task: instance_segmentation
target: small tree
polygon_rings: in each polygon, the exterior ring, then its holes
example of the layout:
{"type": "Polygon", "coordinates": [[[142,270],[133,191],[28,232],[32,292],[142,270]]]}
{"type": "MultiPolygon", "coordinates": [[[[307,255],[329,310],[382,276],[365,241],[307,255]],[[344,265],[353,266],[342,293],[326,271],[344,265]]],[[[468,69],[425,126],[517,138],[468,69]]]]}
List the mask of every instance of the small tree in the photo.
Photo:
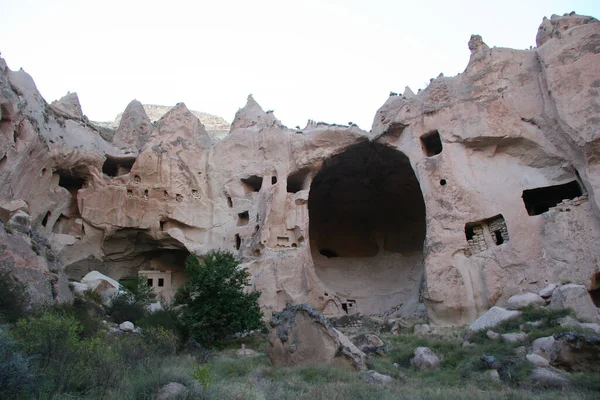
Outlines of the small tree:
{"type": "Polygon", "coordinates": [[[215,341],[233,333],[255,329],[262,327],[262,314],[258,302],[260,291],[245,292],[245,288],[248,284],[250,275],[248,271],[239,267],[239,264],[232,253],[225,251],[211,251],[200,260],[196,256],[190,255],[186,261],[186,268],[189,278],[176,294],[175,299],[176,304],[185,306],[181,316],[182,323],[189,331],[190,336],[201,343],[209,345],[215,341]]]}
{"type": "Polygon", "coordinates": [[[114,321],[118,323],[129,321],[134,323],[147,315],[147,307],[156,300],[156,295],[153,288],[148,286],[146,277],[136,276],[122,282],[123,291],[114,296],[109,307],[109,312],[114,321]]]}

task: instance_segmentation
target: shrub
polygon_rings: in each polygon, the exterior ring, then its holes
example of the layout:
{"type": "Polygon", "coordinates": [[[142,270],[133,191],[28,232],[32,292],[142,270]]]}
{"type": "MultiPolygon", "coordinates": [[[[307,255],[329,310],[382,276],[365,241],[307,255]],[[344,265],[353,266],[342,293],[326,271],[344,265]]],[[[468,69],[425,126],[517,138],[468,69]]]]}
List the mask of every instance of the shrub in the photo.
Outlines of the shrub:
{"type": "Polygon", "coordinates": [[[262,313],[258,304],[259,291],[245,292],[245,288],[248,284],[250,274],[247,270],[240,268],[238,262],[230,252],[222,251],[211,251],[203,258],[201,263],[197,257],[190,255],[186,261],[186,268],[189,278],[176,294],[175,303],[184,306],[181,317],[182,322],[189,331],[190,335],[200,343],[209,344],[228,335],[246,330],[257,329],[262,326],[262,313]]]}
{"type": "Polygon", "coordinates": [[[3,320],[7,322],[15,322],[25,314],[29,301],[29,297],[27,293],[25,285],[16,280],[11,272],[6,269],[0,269],[0,321],[3,320]]]}
{"type": "Polygon", "coordinates": [[[147,307],[156,300],[156,295],[152,287],[148,286],[146,280],[142,277],[137,276],[121,282],[125,290],[113,297],[109,308],[109,312],[113,320],[117,323],[121,323],[125,321],[129,321],[135,323],[147,314],[147,307]]]}
{"type": "Polygon", "coordinates": [[[152,312],[146,314],[143,318],[139,319],[137,325],[143,329],[152,327],[156,328],[161,327],[174,333],[181,337],[185,336],[183,326],[178,321],[176,312],[171,307],[166,307],[166,308],[152,312]]]}
{"type": "Polygon", "coordinates": [[[209,387],[212,383],[212,377],[210,368],[210,364],[203,364],[196,367],[193,374],[193,378],[198,382],[205,388],[209,387]]]}
{"type": "Polygon", "coordinates": [[[28,357],[18,350],[9,335],[0,329],[0,392],[7,398],[22,398],[21,394],[30,390],[34,379],[34,370],[32,357],[28,357]]]}
{"type": "Polygon", "coordinates": [[[74,317],[47,312],[41,316],[20,320],[11,332],[16,342],[23,351],[30,355],[34,355],[39,372],[46,378],[41,391],[61,391],[70,385],[77,369],[79,336],[82,328],[74,317]]]}

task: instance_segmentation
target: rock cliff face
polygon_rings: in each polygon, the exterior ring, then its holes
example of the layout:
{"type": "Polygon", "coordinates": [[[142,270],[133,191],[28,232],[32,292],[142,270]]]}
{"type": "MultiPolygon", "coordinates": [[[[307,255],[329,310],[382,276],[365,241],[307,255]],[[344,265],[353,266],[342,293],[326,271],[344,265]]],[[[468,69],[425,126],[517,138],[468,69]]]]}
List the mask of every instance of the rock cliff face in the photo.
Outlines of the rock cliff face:
{"type": "MultiPolygon", "coordinates": [[[[510,296],[523,292],[536,292],[551,282],[566,281],[582,284],[590,291],[599,290],[600,228],[600,22],[590,17],[570,15],[543,20],[538,36],[538,47],[532,50],[490,49],[478,35],[470,39],[471,58],[465,71],[454,78],[438,77],[424,91],[391,96],[375,115],[372,130],[311,122],[302,130],[289,130],[251,98],[235,117],[228,135],[215,144],[198,118],[181,102],[154,123],[140,103],[133,101],[125,111],[111,144],[82,115],[74,94],[48,106],[25,71],[11,71],[0,61],[0,202],[25,201],[32,222],[28,232],[48,238],[53,255],[63,266],[13,245],[0,247],[2,266],[16,270],[27,264],[29,281],[49,289],[39,293],[47,301],[69,298],[60,283],[96,270],[117,279],[152,270],[168,271],[173,288],[186,279],[183,269],[185,255],[219,248],[235,251],[252,274],[254,288],[262,290],[261,303],[266,312],[284,309],[286,303],[308,303],[328,316],[357,313],[407,316],[426,307],[431,320],[438,324],[465,324],[495,305],[502,306],[510,296]],[[2,262],[20,257],[32,263],[2,262]]],[[[28,234],[0,229],[0,237],[28,244],[28,234]]]]}
{"type": "MultiPolygon", "coordinates": [[[[198,117],[213,140],[219,140],[226,136],[230,129],[230,125],[226,120],[221,117],[207,113],[192,110],[191,112],[197,117],[198,117]]],[[[155,105],[143,105],[137,101],[133,101],[128,108],[135,104],[136,107],[142,107],[149,121],[153,122],[157,121],[174,107],[155,105]]],[[[110,122],[93,122],[100,127],[114,130],[118,129],[123,122],[128,120],[127,108],[124,113],[118,114],[115,120],[110,122]]]]}

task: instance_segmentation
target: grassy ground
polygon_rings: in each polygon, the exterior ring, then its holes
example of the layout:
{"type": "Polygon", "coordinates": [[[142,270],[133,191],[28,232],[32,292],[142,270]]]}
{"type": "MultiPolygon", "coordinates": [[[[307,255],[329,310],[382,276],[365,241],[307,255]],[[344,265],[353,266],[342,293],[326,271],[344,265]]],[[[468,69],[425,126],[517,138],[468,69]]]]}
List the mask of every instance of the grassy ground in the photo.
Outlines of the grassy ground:
{"type": "Polygon", "coordinates": [[[291,368],[275,368],[266,356],[266,340],[264,335],[244,339],[246,347],[259,351],[262,355],[251,358],[236,358],[233,348],[239,348],[240,343],[233,342],[224,347],[211,362],[213,381],[207,393],[213,398],[240,399],[436,399],[444,400],[467,399],[600,399],[600,376],[596,374],[571,373],[572,386],[567,389],[553,389],[534,386],[529,378],[532,368],[525,359],[522,346],[527,346],[538,337],[547,336],[565,329],[557,325],[557,320],[568,312],[527,309],[521,317],[498,326],[495,331],[505,333],[518,331],[525,321],[542,321],[538,327],[523,327],[528,336],[523,342],[513,343],[491,340],[482,332],[467,334],[460,328],[436,329],[431,333],[421,337],[405,330],[397,336],[386,333],[379,334],[389,346],[385,356],[372,356],[368,363],[369,368],[395,378],[394,382],[387,386],[368,384],[363,381],[358,373],[330,366],[316,365],[291,368]],[[432,371],[417,371],[409,365],[415,349],[420,346],[430,347],[442,360],[441,369],[432,371]],[[499,372],[502,382],[491,381],[485,374],[486,367],[480,359],[482,355],[494,356],[503,364],[499,372]],[[461,346],[467,339],[473,346],[461,346]]]}

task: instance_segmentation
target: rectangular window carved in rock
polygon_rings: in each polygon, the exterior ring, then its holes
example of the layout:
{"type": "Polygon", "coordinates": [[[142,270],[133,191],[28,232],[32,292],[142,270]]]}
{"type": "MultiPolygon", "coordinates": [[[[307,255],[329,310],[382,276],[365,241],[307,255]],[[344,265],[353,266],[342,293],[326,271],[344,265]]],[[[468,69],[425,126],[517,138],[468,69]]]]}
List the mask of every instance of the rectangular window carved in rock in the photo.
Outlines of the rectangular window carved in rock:
{"type": "Polygon", "coordinates": [[[465,233],[469,246],[469,250],[467,256],[482,252],[493,246],[498,246],[503,244],[509,240],[508,230],[503,216],[500,213],[499,215],[479,221],[467,223],[465,226],[465,233]]]}
{"type": "Polygon", "coordinates": [[[571,181],[571,182],[564,184],[525,190],[523,192],[522,197],[529,216],[538,215],[548,211],[551,208],[556,206],[564,200],[570,200],[580,196],[583,194],[582,190],[579,184],[576,180],[571,181]]]}
{"type": "Polygon", "coordinates": [[[443,149],[441,139],[438,130],[431,132],[424,135],[420,137],[422,148],[424,153],[427,157],[431,157],[441,153],[443,149]]]}
{"type": "Polygon", "coordinates": [[[248,224],[249,222],[249,213],[248,211],[244,211],[244,212],[238,214],[238,221],[237,226],[243,226],[248,224]]]}

